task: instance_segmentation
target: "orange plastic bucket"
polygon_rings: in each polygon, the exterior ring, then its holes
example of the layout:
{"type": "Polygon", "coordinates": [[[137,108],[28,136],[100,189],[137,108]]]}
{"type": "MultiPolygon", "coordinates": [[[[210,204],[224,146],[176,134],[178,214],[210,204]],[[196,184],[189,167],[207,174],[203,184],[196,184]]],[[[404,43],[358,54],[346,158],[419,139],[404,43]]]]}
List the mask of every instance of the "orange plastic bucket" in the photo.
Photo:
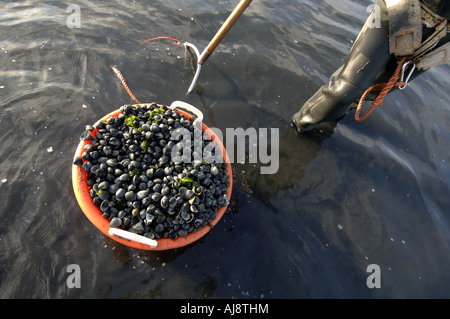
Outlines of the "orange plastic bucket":
{"type": "MultiPolygon", "coordinates": [[[[204,236],[220,221],[228,206],[219,207],[217,211],[216,218],[208,224],[195,232],[188,233],[185,237],[178,236],[175,240],[168,238],[154,239],[158,243],[155,247],[118,236],[109,233],[110,227],[110,220],[104,217],[98,206],[94,204],[89,192],[90,189],[87,183],[87,173],[85,173],[81,166],[72,165],[72,179],[74,192],[79,205],[81,209],[88,219],[104,234],[117,242],[132,248],[147,250],[167,250],[182,247],[190,244],[198,240],[204,236]]],[[[228,155],[222,142],[219,137],[215,134],[202,122],[202,130],[206,136],[217,143],[221,150],[229,177],[226,196],[229,202],[231,196],[233,180],[232,179],[232,170],[228,155]]],[[[84,146],[92,142],[84,140],[79,143],[74,158],[80,157],[84,151],[84,146]]],[[[104,121],[112,117],[116,117],[120,114],[120,110],[115,110],[99,120],[104,121]]],[[[177,109],[177,112],[184,114],[189,120],[191,115],[188,113],[177,109]]],[[[96,129],[90,133],[94,136],[96,129]]]]}

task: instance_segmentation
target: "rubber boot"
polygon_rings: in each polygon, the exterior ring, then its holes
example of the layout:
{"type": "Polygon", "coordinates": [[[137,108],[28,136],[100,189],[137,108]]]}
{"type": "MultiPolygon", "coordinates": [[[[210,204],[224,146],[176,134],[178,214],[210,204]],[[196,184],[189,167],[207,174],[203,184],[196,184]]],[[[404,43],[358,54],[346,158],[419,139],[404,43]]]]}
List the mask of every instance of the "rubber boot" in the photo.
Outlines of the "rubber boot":
{"type": "MultiPolygon", "coordinates": [[[[377,0],[377,5],[380,10],[380,27],[373,27],[373,16],[368,18],[352,48],[345,64],[332,75],[329,85],[321,88],[308,100],[292,118],[294,124],[299,132],[310,130],[320,123],[339,120],[349,111],[353,103],[357,101],[368,88],[377,83],[383,83],[389,80],[397,66],[397,60],[394,56],[389,54],[389,25],[386,5],[383,0],[377,0]]],[[[450,19],[450,0],[422,0],[427,6],[440,16],[450,19]]],[[[450,41],[450,33],[445,38],[441,40],[437,47],[450,41]]],[[[424,28],[424,39],[435,30],[424,28]]],[[[422,69],[414,73],[410,81],[424,72],[422,69]]],[[[366,99],[371,100],[375,98],[375,94],[369,94],[366,99]]]]}
{"type": "Polygon", "coordinates": [[[377,4],[380,10],[380,27],[374,27],[373,17],[370,16],[363,27],[352,48],[345,64],[332,75],[329,85],[321,88],[308,100],[292,118],[294,124],[299,132],[310,130],[320,123],[338,120],[348,112],[352,103],[356,101],[378,78],[382,76],[392,58],[389,52],[389,43],[388,39],[389,29],[387,11],[384,1],[378,0],[377,4]]]}

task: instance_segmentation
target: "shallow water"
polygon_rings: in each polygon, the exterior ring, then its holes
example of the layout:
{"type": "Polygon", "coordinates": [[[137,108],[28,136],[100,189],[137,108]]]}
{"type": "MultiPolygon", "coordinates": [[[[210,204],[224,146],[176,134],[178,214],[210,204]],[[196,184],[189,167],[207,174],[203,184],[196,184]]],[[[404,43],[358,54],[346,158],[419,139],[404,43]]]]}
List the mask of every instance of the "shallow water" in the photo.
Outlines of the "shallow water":
{"type": "Polygon", "coordinates": [[[162,40],[139,46],[140,42],[151,37],[172,36],[204,48],[238,1],[187,0],[171,1],[83,1],[79,3],[81,28],[68,28],[67,23],[69,1],[38,1],[2,2],[0,10],[0,133],[2,140],[0,151],[0,297],[5,298],[447,298],[450,294],[450,263],[449,134],[450,66],[436,68],[416,79],[407,90],[393,92],[364,123],[355,123],[352,112],[332,129],[332,134],[297,136],[289,126],[291,116],[343,62],[368,14],[366,9],[373,1],[326,0],[318,1],[254,1],[203,67],[195,93],[184,95],[193,77],[189,58],[184,61],[184,48],[162,40]],[[166,252],[139,251],[118,244],[101,234],[80,210],[72,190],[71,161],[84,127],[131,100],[109,66],[114,64],[123,74],[135,96],[142,101],[167,104],[180,99],[198,107],[205,115],[205,124],[220,128],[280,128],[280,169],[276,175],[259,175],[260,164],[232,164],[237,180],[233,192],[231,209],[207,236],[188,247],[166,252]],[[370,264],[379,264],[381,271],[381,289],[369,289],[366,284],[370,264]],[[81,270],[81,288],[69,288],[66,283],[69,264],[78,264],[81,270]]]}

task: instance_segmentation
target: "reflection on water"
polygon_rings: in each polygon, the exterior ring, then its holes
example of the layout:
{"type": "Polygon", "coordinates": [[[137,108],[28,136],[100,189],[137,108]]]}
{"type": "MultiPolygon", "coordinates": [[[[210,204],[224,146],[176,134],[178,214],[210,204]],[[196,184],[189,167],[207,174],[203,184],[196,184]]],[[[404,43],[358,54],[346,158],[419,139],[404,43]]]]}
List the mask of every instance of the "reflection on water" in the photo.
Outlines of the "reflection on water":
{"type": "Polygon", "coordinates": [[[140,42],[151,37],[170,36],[196,44],[201,51],[238,1],[81,1],[81,28],[67,28],[66,23],[68,2],[25,1],[7,4],[0,9],[0,133],[2,137],[0,180],[0,296],[4,298],[235,298],[410,298],[448,297],[449,291],[450,242],[448,184],[450,180],[448,143],[449,67],[444,66],[431,71],[414,81],[406,91],[392,93],[365,123],[355,123],[352,112],[341,121],[300,136],[290,126],[290,117],[342,63],[367,15],[366,9],[373,1],[356,2],[347,0],[304,1],[254,1],[204,66],[194,93],[185,94],[193,76],[189,55],[185,62],[184,46],[175,46],[172,41],[140,42]],[[205,124],[225,132],[226,128],[280,128],[280,168],[275,175],[260,175],[261,163],[233,164],[235,183],[229,210],[213,231],[197,242],[176,250],[160,252],[137,251],[118,244],[102,234],[88,221],[77,204],[71,185],[71,160],[84,127],[131,100],[109,65],[115,65],[123,74],[135,96],[142,101],[169,104],[175,100],[183,100],[200,108],[205,116],[205,124]],[[68,264],[79,264],[82,272],[81,289],[67,289],[66,282],[68,264]],[[382,288],[373,290],[366,287],[367,267],[377,263],[381,269],[382,288]]]}

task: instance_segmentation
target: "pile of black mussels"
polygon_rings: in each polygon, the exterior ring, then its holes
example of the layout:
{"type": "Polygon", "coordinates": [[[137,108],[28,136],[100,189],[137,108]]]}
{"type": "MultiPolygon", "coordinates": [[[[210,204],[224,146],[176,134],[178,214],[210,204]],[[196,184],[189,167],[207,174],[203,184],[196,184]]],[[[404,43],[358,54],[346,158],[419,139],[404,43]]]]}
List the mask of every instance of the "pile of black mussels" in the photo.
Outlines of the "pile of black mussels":
{"type": "MultiPolygon", "coordinates": [[[[198,129],[193,123],[195,116],[188,118],[183,114],[162,105],[152,103],[140,105],[125,105],[121,107],[119,115],[87,126],[80,139],[86,141],[83,154],[74,160],[74,164],[81,167],[87,174],[87,182],[93,202],[110,222],[110,227],[117,227],[137,233],[152,239],[184,237],[208,225],[216,216],[218,207],[227,206],[228,202],[226,195],[230,182],[225,163],[194,159],[175,162],[172,158],[172,150],[180,141],[173,132],[182,127],[194,135],[198,129]]],[[[193,139],[190,143],[184,142],[183,147],[189,147],[192,154],[201,154],[206,145],[216,142],[203,138],[200,147],[193,139]]]]}

